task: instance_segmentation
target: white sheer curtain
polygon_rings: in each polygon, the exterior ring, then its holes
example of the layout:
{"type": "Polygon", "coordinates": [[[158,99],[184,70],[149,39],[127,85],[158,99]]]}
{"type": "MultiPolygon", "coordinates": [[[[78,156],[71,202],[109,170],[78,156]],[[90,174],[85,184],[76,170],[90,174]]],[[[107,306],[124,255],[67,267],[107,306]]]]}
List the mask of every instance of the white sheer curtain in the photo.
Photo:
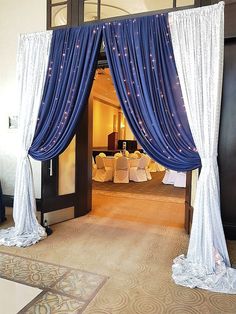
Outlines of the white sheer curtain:
{"type": "Polygon", "coordinates": [[[31,145],[33,138],[37,121],[38,112],[42,96],[47,69],[52,33],[53,32],[49,31],[40,33],[26,34],[21,35],[19,39],[17,58],[17,78],[19,106],[19,151],[17,163],[14,198],[13,216],[16,227],[9,228],[4,230],[0,230],[0,244],[8,246],[28,246],[37,242],[42,238],[46,237],[46,233],[44,229],[38,222],[36,218],[36,203],[34,193],[34,188],[32,172],[30,161],[28,155],[28,151],[31,145]]]}
{"type": "Polygon", "coordinates": [[[224,34],[224,3],[220,2],[216,5],[194,9],[176,12],[169,14],[169,21],[174,53],[187,114],[192,134],[202,162],[202,167],[197,187],[192,227],[187,257],[181,255],[174,260],[173,271],[173,278],[177,284],[192,287],[198,287],[214,291],[229,293],[236,293],[236,270],[230,268],[230,264],[222,225],[220,209],[219,178],[217,160],[217,153],[219,126],[223,68],[224,34]]]}

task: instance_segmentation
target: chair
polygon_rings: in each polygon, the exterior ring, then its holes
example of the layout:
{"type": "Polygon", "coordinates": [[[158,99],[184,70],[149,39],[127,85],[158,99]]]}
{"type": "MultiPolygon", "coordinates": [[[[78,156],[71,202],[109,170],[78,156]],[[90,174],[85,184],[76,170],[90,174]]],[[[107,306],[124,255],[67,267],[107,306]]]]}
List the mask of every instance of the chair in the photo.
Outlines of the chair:
{"type": "Polygon", "coordinates": [[[122,153],[120,152],[118,152],[114,154],[114,157],[117,158],[122,157],[122,153]]]}
{"type": "Polygon", "coordinates": [[[137,159],[138,157],[138,155],[134,153],[130,153],[129,156],[129,158],[133,159],[137,159]]]}
{"type": "Polygon", "coordinates": [[[146,156],[142,156],[138,161],[138,163],[137,167],[130,167],[130,180],[136,182],[143,182],[148,180],[147,175],[147,171],[146,173],[148,162],[148,158],[147,160],[146,156]]]}
{"type": "Polygon", "coordinates": [[[125,150],[125,157],[129,157],[129,151],[125,150]]]}
{"type": "Polygon", "coordinates": [[[114,177],[113,182],[116,183],[129,183],[129,167],[127,158],[125,156],[121,156],[123,157],[120,157],[116,160],[114,170],[114,177]]]}
{"type": "Polygon", "coordinates": [[[101,156],[97,155],[95,159],[96,161],[97,168],[96,173],[93,179],[94,180],[100,182],[112,181],[113,173],[113,171],[111,167],[105,167],[103,158],[101,156]]]}
{"type": "Polygon", "coordinates": [[[149,171],[152,172],[157,172],[156,163],[154,160],[150,159],[148,166],[149,171]]]}
{"type": "Polygon", "coordinates": [[[139,159],[137,158],[129,158],[129,165],[130,169],[132,167],[138,167],[139,159]]]}
{"type": "Polygon", "coordinates": [[[152,179],[149,168],[148,167],[150,163],[151,159],[148,155],[144,154],[141,155],[144,156],[147,160],[147,166],[145,168],[148,181],[149,180],[151,180],[152,179]]]}
{"type": "Polygon", "coordinates": [[[166,171],[165,170],[166,168],[160,164],[156,162],[155,165],[156,163],[156,168],[158,172],[166,171]]]}
{"type": "Polygon", "coordinates": [[[186,173],[184,172],[177,172],[177,173],[174,184],[175,187],[181,187],[185,188],[186,186],[186,173]]]}
{"type": "Polygon", "coordinates": [[[167,184],[174,184],[176,177],[176,171],[168,169],[166,169],[166,171],[164,177],[162,181],[162,183],[167,184]]]}
{"type": "Polygon", "coordinates": [[[95,177],[97,169],[97,166],[94,160],[94,158],[92,155],[92,179],[95,177]]]}
{"type": "Polygon", "coordinates": [[[157,172],[164,171],[165,169],[165,167],[156,162],[152,159],[151,159],[149,163],[148,168],[150,172],[157,172]]]}
{"type": "Polygon", "coordinates": [[[142,157],[142,153],[139,151],[137,150],[133,153],[136,154],[138,158],[141,158],[142,157]]]}
{"type": "Polygon", "coordinates": [[[105,156],[107,155],[103,152],[99,153],[99,156],[103,158],[107,157],[105,156]]]}

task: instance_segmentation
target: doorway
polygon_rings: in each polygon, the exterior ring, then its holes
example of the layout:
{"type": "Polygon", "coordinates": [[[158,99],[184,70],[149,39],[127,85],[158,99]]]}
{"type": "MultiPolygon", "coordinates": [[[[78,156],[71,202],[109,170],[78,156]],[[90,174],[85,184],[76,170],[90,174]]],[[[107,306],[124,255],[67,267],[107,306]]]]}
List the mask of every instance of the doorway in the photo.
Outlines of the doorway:
{"type": "MultiPolygon", "coordinates": [[[[184,206],[185,202],[185,188],[176,187],[161,183],[165,174],[165,168],[157,164],[156,171],[151,173],[151,180],[144,182],[137,182],[129,181],[129,183],[113,183],[113,181],[101,182],[94,180],[92,182],[92,214],[98,216],[113,217],[118,219],[183,228],[184,228],[185,212],[184,206]]],[[[116,145],[110,149],[109,144],[109,135],[113,133],[117,133],[117,137],[113,140],[127,142],[136,140],[123,114],[112,80],[110,71],[108,67],[97,68],[93,85],[90,96],[90,104],[93,112],[92,116],[93,126],[92,154],[94,161],[97,155],[103,154],[105,163],[107,157],[110,164],[113,156],[120,153],[120,147],[116,145]]],[[[140,145],[137,142],[137,149],[141,154],[145,153],[140,145]]],[[[132,154],[134,150],[130,149],[127,154],[132,154]]]]}
{"type": "MultiPolygon", "coordinates": [[[[111,182],[100,183],[92,181],[92,166],[91,159],[92,155],[101,152],[114,155],[114,151],[108,153],[108,134],[114,131],[118,131],[121,140],[135,140],[123,115],[112,81],[111,75],[108,68],[96,70],[94,83],[87,106],[86,106],[79,122],[75,137],[63,153],[52,160],[43,163],[43,180],[42,185],[45,192],[42,201],[42,222],[46,218],[50,224],[78,217],[90,213],[97,216],[110,216],[127,221],[137,221],[152,224],[184,228],[185,212],[185,189],[162,184],[164,172],[151,173],[152,180],[145,182],[130,182],[126,184],[115,184],[111,182]],[[99,127],[95,129],[95,123],[99,127]],[[96,141],[93,140],[96,134],[96,141]],[[67,177],[63,172],[67,172],[67,177]]],[[[137,147],[142,153],[142,147],[137,147]]]]}

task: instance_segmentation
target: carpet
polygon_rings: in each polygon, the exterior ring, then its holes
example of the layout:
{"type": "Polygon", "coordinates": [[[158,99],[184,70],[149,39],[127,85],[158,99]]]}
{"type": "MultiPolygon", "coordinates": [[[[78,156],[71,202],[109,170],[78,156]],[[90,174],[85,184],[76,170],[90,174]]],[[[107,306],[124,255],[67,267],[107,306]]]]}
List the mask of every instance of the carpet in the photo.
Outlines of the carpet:
{"type": "MultiPolygon", "coordinates": [[[[61,267],[63,276],[65,267],[84,271],[95,274],[101,274],[105,283],[86,307],[82,310],[84,314],[188,314],[236,314],[236,295],[228,295],[210,292],[199,289],[191,289],[175,285],[171,277],[172,260],[180,254],[186,254],[187,250],[189,237],[185,233],[183,229],[144,223],[115,218],[111,212],[109,217],[102,217],[96,216],[96,205],[95,213],[65,222],[53,226],[53,235],[33,246],[27,248],[5,247],[0,247],[1,253],[10,253],[18,256],[31,258],[43,264],[50,263],[49,268],[53,264],[61,267]],[[105,281],[108,276],[109,280],[105,281]]],[[[229,253],[232,262],[236,262],[236,242],[231,240],[229,253]]],[[[111,211],[115,211],[114,199],[108,198],[106,206],[114,204],[111,211]]],[[[50,302],[51,289],[45,296],[45,302],[50,302]]],[[[59,294],[61,287],[56,286],[55,294],[59,294]]],[[[56,314],[61,313],[52,309],[51,313],[56,314]]],[[[117,211],[121,205],[117,205],[117,211]]],[[[134,207],[138,204],[133,202],[134,207]]]]}
{"type": "Polygon", "coordinates": [[[144,182],[134,182],[130,181],[128,184],[122,183],[124,184],[116,184],[112,182],[99,182],[93,181],[92,186],[94,194],[100,194],[107,195],[132,198],[141,199],[145,199],[161,201],[180,203],[184,203],[185,199],[185,188],[178,188],[171,185],[162,184],[162,180],[164,176],[164,172],[157,172],[155,173],[151,173],[152,177],[152,180],[144,182]]]}

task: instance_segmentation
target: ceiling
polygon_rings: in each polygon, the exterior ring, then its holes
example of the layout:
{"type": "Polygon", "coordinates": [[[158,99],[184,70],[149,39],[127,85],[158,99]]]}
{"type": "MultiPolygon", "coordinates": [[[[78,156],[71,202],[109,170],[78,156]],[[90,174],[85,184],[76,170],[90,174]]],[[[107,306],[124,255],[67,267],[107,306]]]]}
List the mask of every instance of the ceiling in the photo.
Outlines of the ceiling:
{"type": "Polygon", "coordinates": [[[97,69],[96,72],[94,81],[92,89],[92,93],[93,97],[97,99],[106,104],[114,106],[118,108],[120,108],[119,100],[118,99],[113,83],[109,68],[105,68],[107,69],[97,69]]]}

